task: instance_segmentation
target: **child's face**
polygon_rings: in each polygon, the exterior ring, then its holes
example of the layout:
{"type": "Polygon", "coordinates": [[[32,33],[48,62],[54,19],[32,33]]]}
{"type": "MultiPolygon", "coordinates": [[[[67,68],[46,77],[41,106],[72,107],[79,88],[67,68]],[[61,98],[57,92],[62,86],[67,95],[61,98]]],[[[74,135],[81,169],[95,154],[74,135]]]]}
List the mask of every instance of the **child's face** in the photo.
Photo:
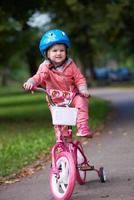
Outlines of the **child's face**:
{"type": "Polygon", "coordinates": [[[54,45],[48,49],[47,54],[47,56],[51,61],[54,65],[60,65],[66,58],[66,48],[64,44],[56,44],[54,45]]]}

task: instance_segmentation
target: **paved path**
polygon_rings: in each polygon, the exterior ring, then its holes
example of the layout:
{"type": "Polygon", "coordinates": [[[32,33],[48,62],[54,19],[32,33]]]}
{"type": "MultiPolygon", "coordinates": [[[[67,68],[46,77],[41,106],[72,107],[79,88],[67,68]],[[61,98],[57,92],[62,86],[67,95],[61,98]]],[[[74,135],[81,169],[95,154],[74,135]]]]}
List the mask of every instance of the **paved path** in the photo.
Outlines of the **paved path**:
{"type": "MultiPolygon", "coordinates": [[[[116,89],[105,89],[101,88],[99,89],[92,89],[91,94],[107,99],[111,100],[114,108],[116,111],[116,116],[112,120],[108,122],[107,126],[101,134],[96,134],[94,138],[89,140],[89,142],[84,146],[87,153],[90,158],[91,163],[92,163],[97,167],[104,166],[107,172],[108,179],[106,183],[100,183],[98,178],[94,172],[89,172],[87,178],[87,183],[82,186],[76,185],[74,192],[70,200],[104,200],[102,199],[111,200],[134,200],[134,90],[116,89]]],[[[44,170],[37,173],[33,176],[29,178],[24,178],[20,182],[10,185],[0,187],[0,200],[51,200],[53,199],[49,189],[49,163],[44,170]]]]}
{"type": "Polygon", "coordinates": [[[97,181],[96,176],[92,176],[92,178],[90,173],[87,179],[89,181],[86,186],[79,188],[78,191],[79,191],[77,195],[74,195],[74,199],[80,200],[84,198],[86,200],[104,200],[102,199],[111,200],[134,200],[134,90],[110,89],[95,89],[91,90],[92,94],[112,101],[113,106],[116,111],[116,115],[114,119],[108,122],[107,126],[101,136],[97,136],[86,146],[86,150],[90,156],[90,160],[98,166],[102,163],[107,171],[108,179],[107,183],[102,184],[97,181]]]}

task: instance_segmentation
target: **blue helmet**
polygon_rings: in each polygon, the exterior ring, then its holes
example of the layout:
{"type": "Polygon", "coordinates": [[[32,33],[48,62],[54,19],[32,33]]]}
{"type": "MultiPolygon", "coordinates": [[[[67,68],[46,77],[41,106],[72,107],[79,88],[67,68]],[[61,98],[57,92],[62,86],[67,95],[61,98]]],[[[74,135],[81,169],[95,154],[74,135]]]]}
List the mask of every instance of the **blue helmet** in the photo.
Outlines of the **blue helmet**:
{"type": "Polygon", "coordinates": [[[50,30],[45,33],[42,37],[40,41],[39,48],[42,55],[44,55],[44,54],[48,48],[54,45],[55,44],[62,43],[60,44],[64,44],[68,47],[66,48],[70,48],[70,40],[64,31],[57,29],[52,29],[54,30],[50,30]]]}

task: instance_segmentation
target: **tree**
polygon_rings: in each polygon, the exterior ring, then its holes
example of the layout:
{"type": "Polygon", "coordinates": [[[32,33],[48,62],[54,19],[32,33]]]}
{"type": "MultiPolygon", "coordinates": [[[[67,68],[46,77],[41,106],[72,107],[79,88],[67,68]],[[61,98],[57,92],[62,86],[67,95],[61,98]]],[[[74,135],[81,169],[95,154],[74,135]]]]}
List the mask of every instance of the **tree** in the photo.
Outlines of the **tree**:
{"type": "MultiPolygon", "coordinates": [[[[104,57],[106,53],[110,50],[115,57],[121,55],[123,59],[123,55],[133,55],[134,49],[133,45],[134,38],[133,34],[134,30],[134,14],[134,4],[132,0],[102,0],[100,3],[100,0],[89,1],[87,0],[74,0],[52,1],[49,2],[44,0],[40,1],[32,0],[20,2],[16,0],[1,0],[0,5],[0,17],[1,21],[0,26],[0,32],[1,36],[0,41],[0,45],[2,50],[0,53],[0,57],[1,67],[9,65],[11,57],[19,50],[24,54],[29,56],[27,60],[31,70],[31,66],[36,66],[36,55],[38,59],[38,53],[32,54],[37,47],[36,45],[38,42],[41,32],[28,26],[27,22],[30,16],[36,11],[40,11],[44,12],[49,13],[51,20],[51,28],[60,28],[66,31],[70,37],[72,42],[72,51],[76,58],[79,58],[84,74],[87,68],[89,68],[92,76],[95,79],[94,66],[98,57],[104,57]]],[[[30,73],[35,73],[32,69],[30,73]]],[[[48,29],[45,27],[45,31],[48,29]]]]}
{"type": "MultiPolygon", "coordinates": [[[[117,59],[126,59],[127,56],[130,56],[134,54],[134,49],[133,45],[134,41],[134,25],[133,27],[134,21],[134,14],[133,16],[134,10],[134,4],[132,0],[122,1],[124,0],[115,0],[111,2],[113,3],[106,5],[105,19],[103,15],[99,23],[95,23],[93,27],[95,35],[95,37],[100,39],[97,39],[98,44],[103,47],[108,51],[112,52],[112,56],[117,59]]],[[[102,51],[104,50],[103,48],[102,51]]]]}
{"type": "Polygon", "coordinates": [[[21,2],[14,0],[4,0],[6,1],[1,0],[0,5],[0,17],[1,21],[0,26],[0,36],[1,34],[0,41],[0,46],[2,50],[1,52],[0,50],[0,63],[1,63],[0,67],[3,75],[2,78],[2,84],[6,84],[6,79],[7,72],[6,74],[7,68],[10,68],[9,64],[12,57],[19,51],[21,52],[23,56],[27,52],[28,52],[36,41],[38,36],[36,29],[33,31],[27,24],[28,19],[36,10],[36,9],[41,7],[42,3],[42,1],[36,2],[38,1],[31,0],[33,1],[25,1],[21,2]],[[32,39],[32,37],[35,41],[33,43],[32,39]],[[37,34],[37,38],[36,36],[35,34],[37,34]]]}

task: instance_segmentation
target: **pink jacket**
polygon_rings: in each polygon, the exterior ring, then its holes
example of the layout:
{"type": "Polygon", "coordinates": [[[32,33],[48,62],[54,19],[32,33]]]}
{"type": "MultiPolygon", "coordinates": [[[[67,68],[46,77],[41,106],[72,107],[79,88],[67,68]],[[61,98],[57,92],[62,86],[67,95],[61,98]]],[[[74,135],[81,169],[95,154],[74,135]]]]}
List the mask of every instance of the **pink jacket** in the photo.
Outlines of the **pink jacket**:
{"type": "Polygon", "coordinates": [[[36,85],[46,86],[47,91],[51,89],[56,89],[70,91],[77,92],[79,87],[85,85],[86,85],[86,80],[82,74],[81,73],[79,69],[76,65],[72,59],[68,59],[63,65],[63,70],[61,71],[54,69],[53,65],[47,60],[46,60],[40,65],[38,70],[37,72],[32,78],[34,81],[36,85]]]}

